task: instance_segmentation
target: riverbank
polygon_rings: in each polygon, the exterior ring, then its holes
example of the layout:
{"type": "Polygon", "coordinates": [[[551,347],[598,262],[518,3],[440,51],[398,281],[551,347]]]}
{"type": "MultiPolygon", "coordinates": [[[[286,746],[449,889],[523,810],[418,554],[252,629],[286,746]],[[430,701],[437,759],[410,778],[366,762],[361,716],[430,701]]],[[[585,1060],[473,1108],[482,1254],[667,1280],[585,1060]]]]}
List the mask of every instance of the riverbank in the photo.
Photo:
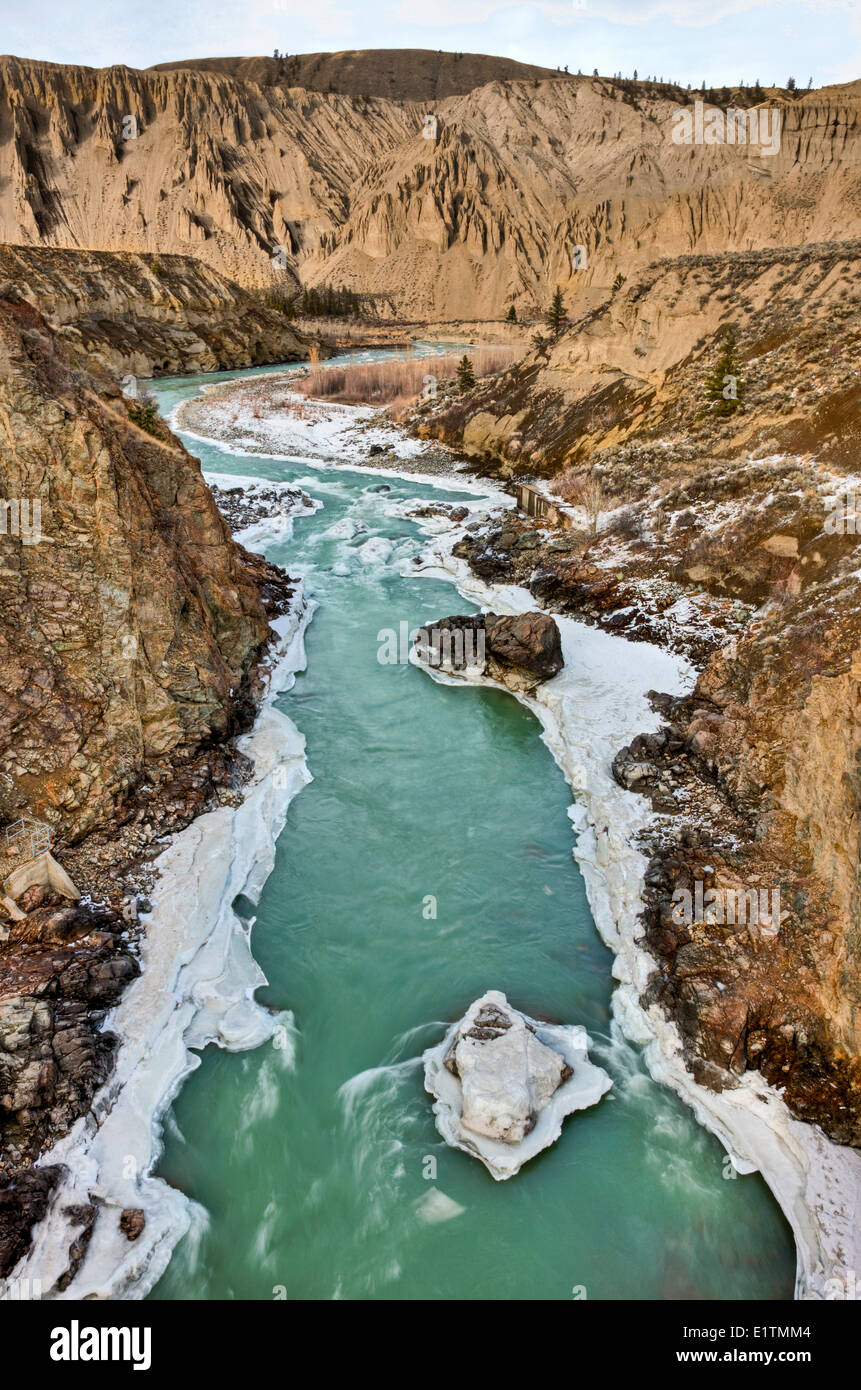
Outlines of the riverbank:
{"type": "MultiPolygon", "coordinates": [[[[0,589],[0,640],[5,678],[0,696],[0,827],[5,828],[0,859],[0,1149],[0,1280],[11,1276],[62,1175],[51,1157],[54,1145],[109,1092],[119,1042],[104,1021],[139,972],[140,945],[158,858],[171,837],[204,812],[239,804],[249,768],[234,741],[253,724],[274,619],[290,610],[297,587],[285,571],[238,547],[202,478],[197,461],[101,368],[90,372],[65,335],[9,284],[0,299],[0,414],[18,422],[2,463],[8,496],[25,499],[3,541],[4,582],[0,589]]],[[[96,1208],[83,1202],[68,1264],[77,1260],[97,1220],[96,1208]]],[[[98,283],[109,297],[124,256],[119,256],[98,283]]]]}
{"type": "Polygon", "coordinates": [[[201,396],[178,405],[171,418],[172,427],[194,437],[213,441],[244,454],[272,455],[336,462],[350,466],[372,463],[374,468],[417,477],[453,477],[473,469],[444,445],[411,438],[377,407],[349,405],[310,399],[292,388],[298,373],[287,373],[205,386],[201,396]]]}

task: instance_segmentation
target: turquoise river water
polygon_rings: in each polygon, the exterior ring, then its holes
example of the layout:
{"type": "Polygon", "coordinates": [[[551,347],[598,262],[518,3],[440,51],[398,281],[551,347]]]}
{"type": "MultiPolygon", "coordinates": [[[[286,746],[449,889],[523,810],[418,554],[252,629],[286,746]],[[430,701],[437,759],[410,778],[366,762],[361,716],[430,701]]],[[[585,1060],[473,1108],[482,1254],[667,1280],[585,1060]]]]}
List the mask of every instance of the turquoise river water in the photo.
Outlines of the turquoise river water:
{"type": "MultiPolygon", "coordinates": [[[[378,631],[471,609],[449,583],[400,575],[424,544],[415,523],[385,514],[396,499],[456,500],[460,494],[406,480],[282,459],[237,456],[189,439],[206,470],[300,482],[324,509],[295,521],[293,539],[268,548],[269,557],[305,579],[308,594],[320,604],[307,633],[308,669],[278,704],[305,735],[312,782],[294,800],[254,922],[253,949],[270,982],[260,1001],[295,1015],[295,1046],[231,1054],[211,1046],[171,1107],[159,1173],[204,1208],[207,1215],[181,1243],[152,1297],[164,1299],[652,1299],[791,1299],[795,1259],[789,1228],[759,1175],[727,1179],[724,1150],[674,1094],[651,1081],[640,1055],[610,1024],[611,957],[596,934],[572,848],[568,789],[529,712],[501,691],[439,686],[411,665],[378,662],[378,631]],[[613,1078],[614,1088],[597,1106],[568,1118],[560,1140],[508,1182],[495,1182],[479,1162],[442,1144],[422,1082],[421,1053],[487,988],[501,988],[515,1005],[535,1017],[585,1024],[592,1039],[591,1055],[613,1078]],[[395,543],[388,562],[363,563],[357,548],[378,535],[395,543]],[[324,534],[346,517],[361,529],[352,537],[324,534]],[[427,1195],[432,1188],[450,1198],[443,1221],[427,1195]],[[437,917],[423,915],[428,894],[437,899],[437,917]]],[[[199,392],[201,384],[248,372],[158,382],[162,411],[199,392]]]]}

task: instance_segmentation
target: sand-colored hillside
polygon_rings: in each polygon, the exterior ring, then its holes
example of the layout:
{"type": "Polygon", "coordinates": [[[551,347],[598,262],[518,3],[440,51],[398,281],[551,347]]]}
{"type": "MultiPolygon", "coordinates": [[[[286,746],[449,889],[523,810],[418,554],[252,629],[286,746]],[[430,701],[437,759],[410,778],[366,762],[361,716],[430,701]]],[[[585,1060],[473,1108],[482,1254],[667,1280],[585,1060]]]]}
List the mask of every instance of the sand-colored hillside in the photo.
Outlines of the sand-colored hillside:
{"type": "Polygon", "coordinates": [[[385,49],[293,54],[277,59],[270,57],[209,58],[175,61],[156,65],[152,71],[173,71],[180,69],[217,73],[260,85],[275,84],[325,92],[337,92],[356,97],[367,95],[399,100],[425,102],[466,93],[491,81],[524,80],[557,76],[554,70],[489,55],[409,49],[385,49]]]}

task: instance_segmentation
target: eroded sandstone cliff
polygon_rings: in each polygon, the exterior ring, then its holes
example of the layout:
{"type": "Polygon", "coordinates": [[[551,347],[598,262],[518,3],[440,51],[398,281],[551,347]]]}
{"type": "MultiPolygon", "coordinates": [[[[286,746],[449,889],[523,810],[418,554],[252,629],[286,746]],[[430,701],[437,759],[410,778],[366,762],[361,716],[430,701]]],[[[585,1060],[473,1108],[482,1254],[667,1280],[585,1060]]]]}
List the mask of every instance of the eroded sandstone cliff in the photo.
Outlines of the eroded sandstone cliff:
{"type": "MultiPolygon", "coordinates": [[[[628,443],[652,449],[665,437],[673,447],[662,452],[662,472],[683,472],[691,460],[685,446],[706,451],[718,441],[723,449],[817,451],[818,458],[847,467],[855,464],[859,442],[858,325],[857,277],[861,245],[857,240],[659,261],[610,294],[555,338],[544,329],[544,345],[500,378],[489,379],[463,400],[425,404],[418,433],[446,440],[503,477],[531,474],[550,476],[589,458],[623,471],[621,448],[628,443]],[[735,324],[751,408],[730,417],[704,414],[703,380],[722,330],[735,324]]],[[[647,484],[634,451],[627,477],[610,479],[608,485],[628,494],[647,484]]]]}
{"type": "Polygon", "coordinates": [[[375,155],[421,127],[416,108],[406,104],[268,87],[209,72],[138,72],[124,67],[96,70],[1,58],[0,71],[0,239],[11,242],[143,252],[189,254],[247,285],[270,285],[282,290],[296,289],[296,264],[321,233],[338,225],[348,213],[350,190],[375,155]]]}
{"type": "Polygon", "coordinates": [[[526,79],[503,65],[474,62],[437,54],[424,79],[399,80],[411,68],[404,55],[392,60],[392,86],[375,81],[355,91],[375,55],[331,55],[325,85],[315,61],[211,60],[143,72],[117,67],[98,71],[3,58],[0,69],[0,239],[31,244],[189,253],[247,285],[345,284],[386,312],[417,319],[502,317],[513,303],[522,319],[546,307],[555,284],[562,284],[575,311],[592,308],[621,273],[629,277],[659,257],[812,242],[858,235],[861,204],[859,93],[854,85],[806,93],[728,90],[712,95],[718,109],[765,107],[781,122],[779,148],[771,155],[748,143],[678,144],[673,139],[678,109],[691,107],[697,95],[666,85],[539,73],[526,79]]]}

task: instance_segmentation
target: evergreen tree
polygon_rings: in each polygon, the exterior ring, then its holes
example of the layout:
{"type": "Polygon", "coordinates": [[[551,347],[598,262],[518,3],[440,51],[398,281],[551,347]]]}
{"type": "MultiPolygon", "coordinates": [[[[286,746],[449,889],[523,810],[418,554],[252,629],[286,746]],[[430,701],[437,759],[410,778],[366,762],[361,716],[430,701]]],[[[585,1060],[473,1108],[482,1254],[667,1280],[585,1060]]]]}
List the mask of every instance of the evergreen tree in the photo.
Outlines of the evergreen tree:
{"type": "Polygon", "coordinates": [[[517,317],[515,307],[513,303],[509,309],[507,316],[507,321],[517,323],[517,317]]]}
{"type": "Polygon", "coordinates": [[[306,287],[303,291],[300,304],[300,311],[303,316],[314,317],[321,317],[325,316],[340,317],[358,316],[360,312],[360,301],[358,295],[342,286],[340,288],[328,284],[318,287],[306,287]]]}
{"type": "Polygon", "coordinates": [[[475,377],[473,365],[471,359],[465,354],[458,365],[457,372],[457,382],[459,390],[463,393],[472,389],[475,385],[475,377]]]}
{"type": "Polygon", "coordinates": [[[161,436],[158,406],[155,398],[149,390],[143,389],[136,400],[132,401],[127,407],[129,417],[142,429],[157,437],[161,436]]]}
{"type": "Polygon", "coordinates": [[[612,288],[614,292],[620,289],[625,282],[626,277],[623,276],[620,271],[615,277],[612,288]]]}
{"type": "Polygon", "coordinates": [[[547,313],[547,322],[554,336],[558,336],[567,319],[561,287],[557,285],[550,308],[547,313]]]}
{"type": "Polygon", "coordinates": [[[724,331],[717,360],[705,383],[705,392],[707,401],[712,403],[712,413],[721,416],[729,416],[742,407],[744,398],[744,386],[741,363],[737,351],[737,333],[734,325],[729,325],[724,331]]]}
{"type": "Polygon", "coordinates": [[[794,77],[790,76],[787,82],[787,89],[793,92],[796,88],[796,81],[794,77]]]}

